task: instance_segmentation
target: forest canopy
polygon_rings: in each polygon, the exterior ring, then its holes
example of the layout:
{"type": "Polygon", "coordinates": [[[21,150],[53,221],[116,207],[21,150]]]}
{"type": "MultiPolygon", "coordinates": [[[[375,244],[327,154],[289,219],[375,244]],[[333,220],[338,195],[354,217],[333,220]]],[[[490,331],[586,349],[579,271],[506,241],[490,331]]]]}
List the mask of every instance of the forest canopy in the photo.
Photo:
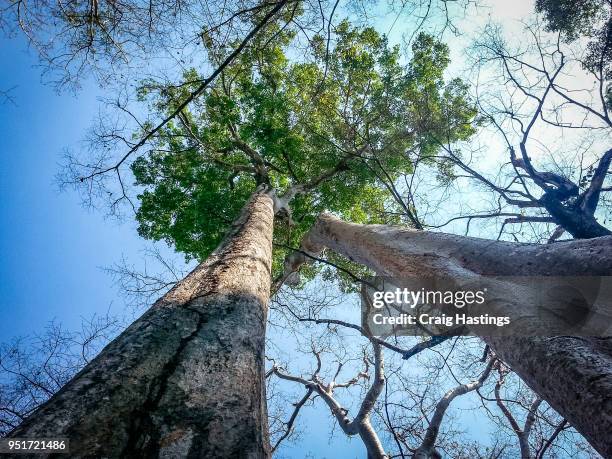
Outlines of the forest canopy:
{"type": "MultiPolygon", "coordinates": [[[[390,182],[412,171],[412,160],[407,152],[416,150],[423,161],[437,153],[441,143],[468,139],[474,132],[476,109],[468,94],[467,85],[459,79],[444,81],[444,72],[449,63],[449,48],[429,34],[421,33],[413,42],[410,61],[403,64],[399,46],[389,47],[388,40],[373,29],[353,27],[346,19],[334,30],[333,45],[327,50],[323,36],[314,35],[312,49],[297,62],[286,55],[296,32],[281,30],[279,25],[270,28],[222,72],[205,96],[188,110],[184,109],[160,134],[155,148],[132,163],[136,185],[144,187],[136,216],[141,236],[157,240],[164,239],[188,256],[203,260],[215,248],[243,205],[259,184],[271,186],[282,196],[299,186],[303,189],[291,204],[290,220],[276,227],[279,241],[296,247],[319,213],[329,211],[358,223],[381,223],[387,221],[390,212],[398,210],[377,178],[384,174],[390,182]]],[[[178,88],[157,88],[144,82],[139,96],[149,101],[155,109],[170,113],[190,92],[201,77],[189,70],[178,88]]]]}
{"type": "MultiPolygon", "coordinates": [[[[142,256],[105,267],[119,291],[118,310],[100,309],[74,333],[56,321],[0,345],[0,435],[12,437],[67,437],[74,455],[110,457],[301,457],[312,448],[312,456],[431,459],[450,458],[604,458],[612,455],[610,400],[612,381],[610,337],[538,334],[490,336],[469,323],[445,333],[421,326],[420,335],[375,335],[366,323],[367,289],[381,289],[377,282],[452,279],[454,289],[462,282],[494,281],[529,326],[542,319],[528,310],[543,293],[543,283],[518,284],[511,276],[604,279],[612,275],[612,117],[612,3],[608,0],[525,0],[511,4],[500,0],[314,1],[293,0],[216,2],[115,0],[17,2],[0,9],[0,27],[11,37],[18,35],[36,52],[46,82],[78,99],[102,91],[83,145],[65,150],[58,178],[60,188],[77,191],[85,207],[118,219],[120,232],[136,232],[146,249],[142,256]]],[[[611,301],[599,295],[585,316],[604,327],[611,301]]],[[[463,303],[453,296],[446,309],[425,305],[433,323],[463,303]]],[[[585,312],[561,294],[566,310],[585,312]]],[[[69,304],[63,315],[80,313],[79,305],[69,304]]],[[[92,265],[97,258],[95,251],[82,257],[92,265]]],[[[117,235],[117,257],[126,249],[117,235]]],[[[75,267],[53,266],[58,273],[75,267]]]]}

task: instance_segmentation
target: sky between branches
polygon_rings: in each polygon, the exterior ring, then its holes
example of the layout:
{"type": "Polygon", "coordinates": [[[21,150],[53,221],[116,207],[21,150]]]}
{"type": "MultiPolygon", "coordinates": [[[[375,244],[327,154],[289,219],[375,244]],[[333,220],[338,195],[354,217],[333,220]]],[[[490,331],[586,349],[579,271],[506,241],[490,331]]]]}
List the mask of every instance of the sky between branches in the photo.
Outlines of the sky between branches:
{"type": "MultiPolygon", "coordinates": [[[[11,98],[0,105],[0,114],[2,163],[0,167],[0,188],[3,196],[0,202],[0,253],[4,256],[1,266],[0,301],[0,343],[14,336],[39,332],[49,320],[56,319],[70,328],[79,328],[82,316],[106,313],[109,309],[118,313],[125,311],[124,298],[119,296],[111,278],[100,268],[112,265],[123,255],[138,268],[143,268],[142,249],[149,244],[138,237],[135,222],[129,218],[122,224],[80,207],[78,196],[72,193],[59,193],[53,181],[58,169],[59,156],[66,147],[79,149],[83,136],[99,107],[98,98],[105,94],[92,81],[85,81],[82,88],[75,96],[67,93],[58,94],[49,86],[42,84],[36,58],[21,36],[13,39],[2,38],[0,42],[0,89],[7,91],[11,98]]],[[[535,8],[530,0],[513,1],[490,0],[490,9],[484,8],[457,23],[464,36],[457,38],[446,35],[451,51],[452,62],[449,72],[454,76],[465,70],[464,49],[490,17],[503,24],[508,31],[516,33],[521,29],[516,20],[529,20],[535,8]]],[[[315,427],[304,435],[301,441],[282,451],[287,457],[303,457],[310,451],[316,457],[354,458],[361,457],[362,446],[357,439],[349,442],[344,435],[338,435],[328,445],[329,415],[321,406],[303,411],[303,422],[315,427]]],[[[405,18],[390,14],[377,20],[378,31],[389,32],[391,42],[399,42],[412,25],[405,18]]],[[[488,156],[482,165],[492,170],[507,152],[501,143],[488,145],[495,154],[488,156]]],[[[484,425],[473,430],[472,435],[484,442],[491,426],[484,425]]],[[[475,420],[473,412],[459,414],[461,421],[474,426],[475,420]]],[[[470,197],[462,195],[461,200],[481,199],[475,191],[470,197]]],[[[172,257],[172,250],[159,243],[162,252],[172,257]]],[[[270,339],[284,340],[273,328],[270,339]]],[[[468,403],[462,400],[454,409],[468,403]]],[[[541,137],[551,135],[542,130],[541,137]]]]}

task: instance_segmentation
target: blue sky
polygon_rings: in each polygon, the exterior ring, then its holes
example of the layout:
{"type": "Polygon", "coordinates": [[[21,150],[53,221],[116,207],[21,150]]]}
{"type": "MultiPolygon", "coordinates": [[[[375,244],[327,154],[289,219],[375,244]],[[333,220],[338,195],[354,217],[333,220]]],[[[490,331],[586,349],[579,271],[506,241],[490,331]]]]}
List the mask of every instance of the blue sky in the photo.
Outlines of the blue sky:
{"type": "Polygon", "coordinates": [[[78,195],[70,191],[61,193],[54,182],[63,150],[68,147],[77,148],[98,107],[99,90],[92,84],[85,82],[83,89],[76,95],[67,93],[59,95],[51,87],[42,83],[35,53],[29,50],[22,39],[0,40],[0,89],[14,88],[10,93],[15,103],[0,104],[0,149],[2,156],[0,171],[0,251],[2,255],[0,293],[0,313],[4,320],[0,321],[0,342],[16,334],[27,334],[38,330],[44,323],[56,317],[72,329],[80,324],[80,316],[89,316],[94,312],[105,311],[113,303],[119,302],[111,278],[99,269],[118,261],[122,253],[135,256],[142,245],[131,223],[120,224],[81,207],[78,195]]]}
{"type": "MultiPolygon", "coordinates": [[[[141,259],[140,250],[146,245],[136,234],[135,225],[130,219],[122,223],[106,218],[99,212],[86,210],[81,206],[78,195],[70,191],[60,193],[54,180],[64,148],[77,149],[99,106],[98,99],[103,94],[94,83],[85,81],[79,94],[57,94],[51,86],[43,84],[35,53],[19,37],[14,39],[0,38],[0,90],[12,89],[10,93],[15,103],[0,104],[0,149],[2,156],[0,167],[0,252],[2,259],[0,266],[0,343],[14,336],[38,333],[49,320],[58,319],[69,329],[78,329],[82,318],[111,309],[118,312],[124,311],[124,300],[119,296],[112,280],[101,268],[119,261],[122,255],[135,264],[141,259]]],[[[363,456],[363,447],[358,439],[349,440],[339,432],[333,442],[328,442],[331,424],[328,410],[318,401],[314,408],[306,408],[302,415],[302,425],[308,424],[310,428],[304,432],[303,441],[284,450],[284,457],[305,457],[309,452],[315,457],[351,458],[363,456]]],[[[477,413],[463,413],[461,419],[477,435],[486,436],[487,428],[479,425],[477,413]]],[[[516,13],[506,6],[505,14],[516,13]]],[[[519,2],[524,7],[530,2],[519,2]]],[[[467,402],[462,400],[458,407],[467,402]]]]}
{"type": "MultiPolygon", "coordinates": [[[[136,233],[134,223],[129,220],[122,223],[104,217],[100,212],[83,209],[76,193],[70,191],[60,192],[55,181],[64,148],[77,149],[99,106],[98,99],[102,94],[95,84],[85,82],[79,94],[59,94],[50,86],[42,83],[35,53],[21,39],[0,40],[0,61],[5,63],[0,70],[0,89],[9,89],[14,102],[0,105],[0,148],[2,155],[0,170],[0,251],[2,255],[0,293],[0,342],[5,342],[15,336],[39,333],[48,321],[56,319],[72,330],[80,328],[81,318],[110,309],[120,313],[124,308],[124,300],[119,296],[111,278],[100,268],[118,262],[123,254],[132,262],[138,263],[144,243],[136,233]]],[[[338,433],[332,441],[329,437],[332,425],[329,412],[319,400],[314,407],[305,407],[300,424],[307,425],[301,441],[284,449],[280,457],[332,457],[337,459],[363,457],[363,447],[359,439],[349,439],[338,433]]]]}
{"type": "MultiPolygon", "coordinates": [[[[138,263],[142,257],[140,251],[146,244],[137,236],[134,223],[128,220],[122,223],[104,217],[101,212],[84,210],[76,193],[70,191],[60,192],[55,181],[64,148],[77,149],[99,106],[98,99],[102,94],[95,84],[86,81],[78,94],[57,94],[51,86],[42,83],[36,56],[23,40],[1,38],[0,43],[0,89],[14,88],[9,92],[15,103],[0,104],[0,150],[2,154],[0,169],[0,252],[2,259],[0,266],[0,342],[6,342],[13,337],[41,332],[47,322],[56,319],[70,330],[79,329],[82,317],[111,310],[117,312],[125,311],[124,300],[118,294],[111,278],[101,268],[117,263],[124,254],[130,262],[138,263]]],[[[285,450],[283,457],[305,457],[309,452],[316,457],[353,458],[362,456],[362,446],[357,439],[347,442],[343,434],[329,446],[328,439],[330,424],[328,411],[321,406],[305,409],[305,418],[312,427],[306,434],[307,441],[285,450]]]]}
{"type": "MultiPolygon", "coordinates": [[[[139,250],[145,245],[137,236],[134,223],[129,220],[123,223],[104,218],[101,213],[82,209],[77,194],[69,191],[60,193],[54,180],[64,148],[78,149],[82,138],[99,108],[98,99],[102,94],[95,84],[84,80],[82,90],[75,95],[70,93],[57,94],[51,86],[42,84],[35,52],[28,49],[24,40],[19,36],[13,39],[0,38],[0,91],[14,88],[10,92],[15,104],[8,102],[0,105],[0,149],[2,156],[0,171],[0,252],[2,256],[0,292],[0,312],[5,319],[0,324],[0,342],[16,334],[30,333],[43,323],[54,318],[61,319],[68,327],[80,324],[80,316],[106,310],[111,304],[116,308],[121,306],[111,278],[99,269],[118,261],[123,253],[131,261],[140,258],[139,250]]],[[[494,11],[503,18],[510,12],[498,0],[494,11]]],[[[521,2],[523,14],[530,2],[521,2]]]]}

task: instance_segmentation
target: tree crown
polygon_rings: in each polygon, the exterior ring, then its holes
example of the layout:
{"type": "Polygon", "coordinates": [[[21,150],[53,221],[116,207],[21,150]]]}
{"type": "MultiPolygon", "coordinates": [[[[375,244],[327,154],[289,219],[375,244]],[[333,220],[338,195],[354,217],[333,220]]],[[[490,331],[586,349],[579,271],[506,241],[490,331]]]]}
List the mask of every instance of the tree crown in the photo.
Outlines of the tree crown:
{"type": "MultiPolygon", "coordinates": [[[[282,220],[275,230],[276,239],[284,245],[296,244],[320,212],[329,211],[351,221],[367,223],[389,221],[387,193],[378,180],[383,173],[393,179],[413,168],[408,151],[417,149],[431,156],[437,149],[440,138],[454,141],[468,138],[473,132],[474,107],[468,98],[466,85],[457,79],[446,82],[443,73],[449,63],[449,48],[429,35],[421,34],[414,43],[411,61],[403,65],[399,48],[390,46],[386,37],[371,28],[358,28],[343,20],[335,30],[331,41],[316,35],[307,52],[297,58],[293,32],[276,26],[270,28],[224,72],[204,96],[165,128],[154,149],[134,161],[132,168],[138,186],[143,187],[137,217],[140,235],[155,240],[165,240],[190,257],[203,259],[214,249],[250,194],[261,184],[269,185],[281,196],[296,193],[291,205],[291,219],[282,220]]],[[[140,97],[149,99],[161,113],[173,110],[189,92],[198,75],[192,71],[185,73],[185,85],[161,88],[143,83],[140,97]]],[[[211,58],[218,51],[209,43],[211,58]]]]}

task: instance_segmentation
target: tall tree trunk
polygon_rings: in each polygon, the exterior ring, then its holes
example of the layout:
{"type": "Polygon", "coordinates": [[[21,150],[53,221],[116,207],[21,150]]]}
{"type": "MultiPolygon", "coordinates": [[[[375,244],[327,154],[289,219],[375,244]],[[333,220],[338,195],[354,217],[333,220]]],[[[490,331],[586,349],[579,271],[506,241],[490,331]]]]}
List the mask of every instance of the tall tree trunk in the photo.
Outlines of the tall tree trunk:
{"type": "Polygon", "coordinates": [[[265,458],[270,457],[264,379],[264,342],[270,284],[273,222],[273,200],[265,193],[256,193],[247,204],[225,240],[212,255],[152,306],[146,313],[111,343],[63,388],[11,433],[10,437],[64,437],[70,440],[70,456],[140,457],[265,458]]]}
{"type": "MultiPolygon", "coordinates": [[[[328,214],[323,214],[305,238],[303,246],[307,252],[317,252],[326,247],[373,269],[379,274],[399,278],[411,276],[441,276],[450,277],[466,270],[483,275],[534,275],[551,276],[612,275],[612,236],[544,245],[511,243],[439,233],[424,232],[382,225],[357,225],[344,222],[328,214]]],[[[538,394],[563,416],[605,457],[612,457],[612,338],[550,337],[482,337],[499,356],[538,394]]]]}

